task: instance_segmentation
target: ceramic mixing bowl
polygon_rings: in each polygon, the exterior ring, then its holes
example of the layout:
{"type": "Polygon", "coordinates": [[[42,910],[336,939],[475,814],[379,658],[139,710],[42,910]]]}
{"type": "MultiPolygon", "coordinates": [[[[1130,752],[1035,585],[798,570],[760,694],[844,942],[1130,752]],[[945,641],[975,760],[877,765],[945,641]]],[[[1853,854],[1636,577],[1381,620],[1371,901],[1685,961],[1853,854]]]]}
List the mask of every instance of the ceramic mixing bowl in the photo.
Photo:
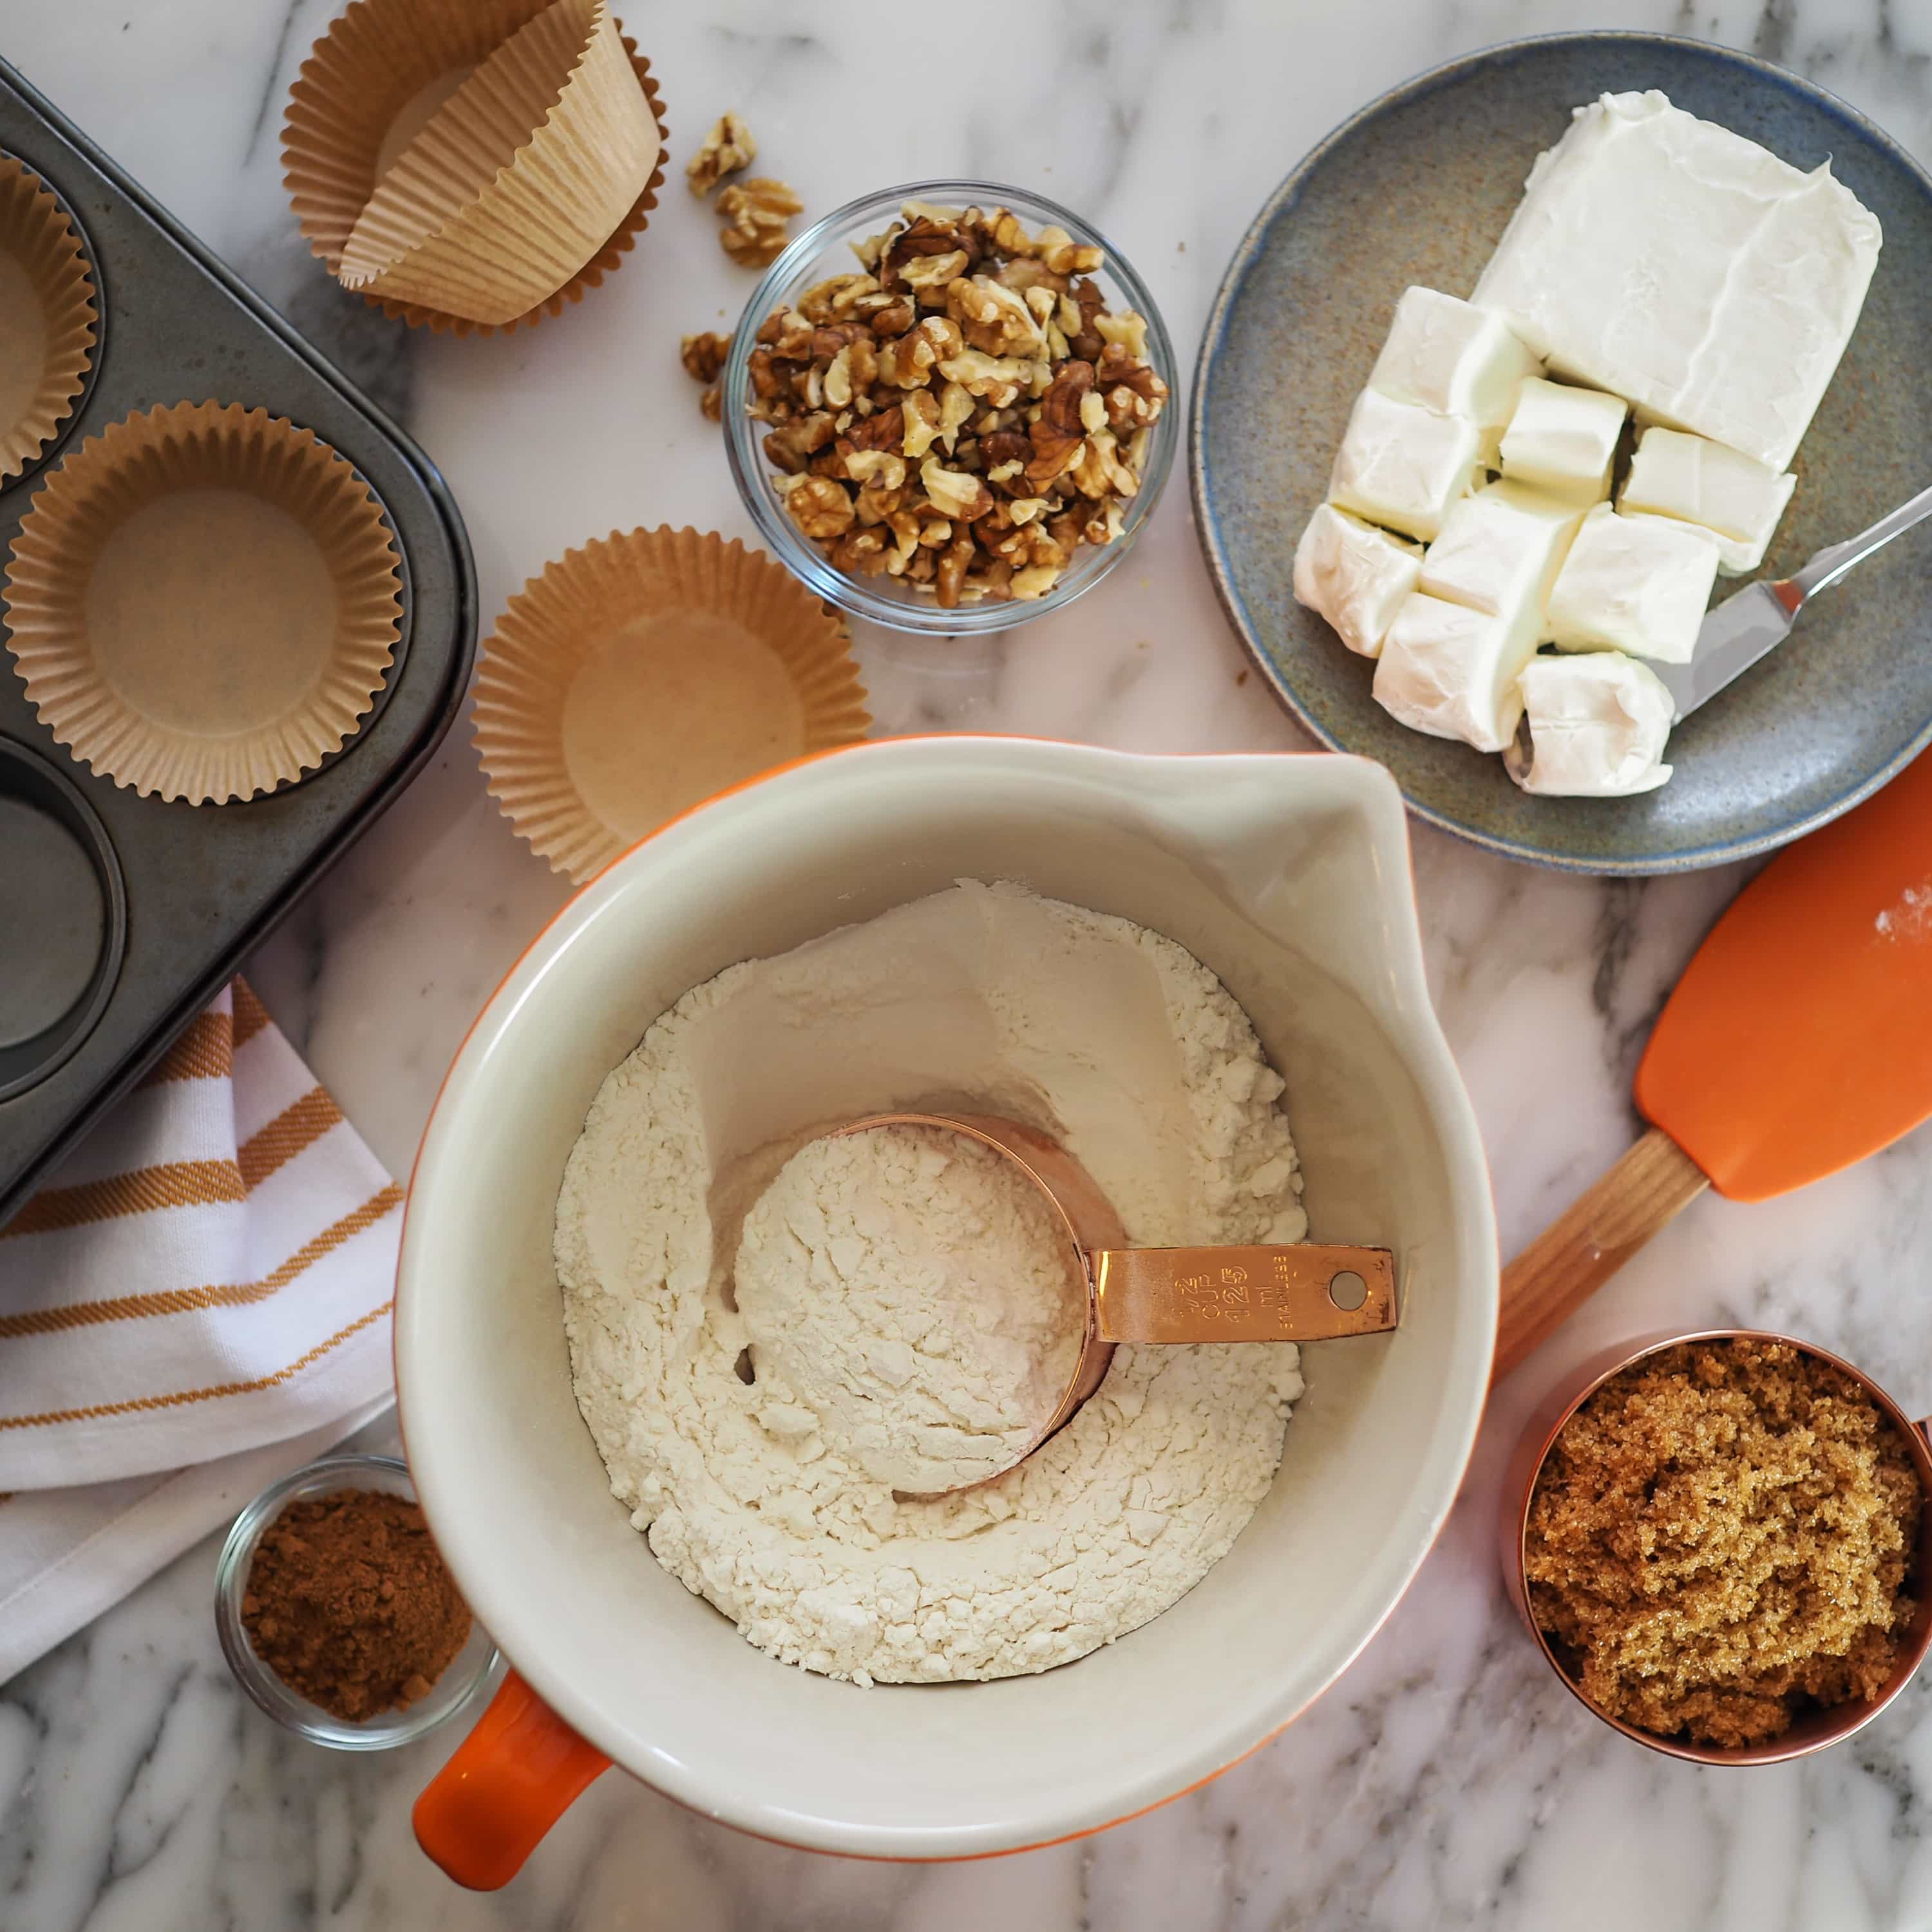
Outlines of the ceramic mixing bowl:
{"type": "Polygon", "coordinates": [[[1477,1126],[1425,988],[1401,799],[1388,774],[1365,760],[1310,755],[1150,758],[1031,741],[951,736],[866,744],[806,761],[709,803],[635,847],[580,892],[539,936],[489,1003],[456,1060],[427,1129],[409,1199],[395,1322],[400,1414],[419,1496],[459,1586],[518,1675],[417,1808],[418,1835],[466,1882],[497,1884],[608,1757],[681,1804],[752,1832],[807,1847],[874,1857],[934,1858],[1007,1851],[1096,1830],[1178,1795],[1254,1750],[1335,1680],[1396,1604],[1448,1514],[1472,1448],[1489,1377],[1498,1309],[1496,1236],[1477,1126]],[[562,1170],[600,1082],[680,994],[736,961],[778,952],[964,878],[1008,879],[1169,934],[1221,976],[1286,1078],[1314,1239],[1373,1239],[1396,1250],[1402,1324],[1394,1334],[1312,1346],[1280,1474],[1233,1551],[1174,1608],[1114,1644],[1050,1673],[988,1683],[860,1688],[778,1665],[660,1567],[616,1501],[573,1398],[550,1239],[562,1170]]]}

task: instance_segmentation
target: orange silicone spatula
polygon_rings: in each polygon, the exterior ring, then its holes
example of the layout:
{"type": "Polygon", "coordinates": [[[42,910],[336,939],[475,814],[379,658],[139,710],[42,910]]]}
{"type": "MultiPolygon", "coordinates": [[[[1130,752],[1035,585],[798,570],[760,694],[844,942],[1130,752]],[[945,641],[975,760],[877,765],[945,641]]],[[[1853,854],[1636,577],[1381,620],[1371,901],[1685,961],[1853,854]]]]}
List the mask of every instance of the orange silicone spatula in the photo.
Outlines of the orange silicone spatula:
{"type": "Polygon", "coordinates": [[[1695,954],[1655,1027],[1634,1082],[1636,1104],[1651,1129],[1589,1191],[1505,1268],[1495,1375],[1507,1372],[1708,1185],[1737,1201],[1764,1200],[1831,1174],[1887,1145],[1932,1115],[1932,753],[1925,754],[1870,800],[1784,851],[1743,890],[1695,954]]]}

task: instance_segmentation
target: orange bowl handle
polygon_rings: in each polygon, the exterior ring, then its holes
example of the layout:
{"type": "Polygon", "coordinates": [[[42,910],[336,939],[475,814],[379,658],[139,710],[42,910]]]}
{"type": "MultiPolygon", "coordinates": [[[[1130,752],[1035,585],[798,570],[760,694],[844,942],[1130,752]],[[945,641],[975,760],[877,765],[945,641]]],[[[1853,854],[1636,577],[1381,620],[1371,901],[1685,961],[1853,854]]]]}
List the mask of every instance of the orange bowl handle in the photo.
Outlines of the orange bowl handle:
{"type": "Polygon", "coordinates": [[[456,1882],[472,1890],[494,1890],[508,1882],[562,1813],[611,1762],[558,1718],[514,1672],[507,1676],[482,1718],[419,1797],[412,1811],[414,1829],[422,1849],[456,1882]]]}

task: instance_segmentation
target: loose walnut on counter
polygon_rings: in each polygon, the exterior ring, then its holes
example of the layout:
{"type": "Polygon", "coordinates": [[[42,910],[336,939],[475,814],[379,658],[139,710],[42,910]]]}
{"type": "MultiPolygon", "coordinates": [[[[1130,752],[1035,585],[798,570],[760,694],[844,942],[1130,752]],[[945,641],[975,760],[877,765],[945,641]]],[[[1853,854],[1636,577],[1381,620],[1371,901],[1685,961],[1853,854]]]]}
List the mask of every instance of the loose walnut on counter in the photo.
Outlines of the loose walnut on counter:
{"type": "Polygon", "coordinates": [[[742,170],[757,158],[758,146],[748,127],[734,112],[727,112],[712,126],[699,149],[686,165],[687,182],[692,194],[701,199],[724,177],[742,170]]]}
{"type": "Polygon", "coordinates": [[[1090,274],[1102,266],[1101,250],[1052,227],[1030,236],[1010,212],[906,204],[902,221],[855,248],[862,272],[832,276],[765,320],[750,360],[752,417],[771,425],[764,444],[799,529],[842,572],[898,578],[949,609],[968,602],[1037,598],[1058,580],[1082,544],[1103,544],[1119,536],[1168,391],[1148,359],[1144,320],[1132,311],[1112,312],[1090,274]]]}
{"type": "Polygon", "coordinates": [[[730,348],[730,337],[712,331],[682,336],[680,355],[683,367],[693,380],[706,385],[699,400],[702,415],[713,422],[722,420],[719,378],[730,348]]]}
{"type": "Polygon", "coordinates": [[[725,253],[742,266],[766,267],[782,250],[788,238],[785,231],[790,218],[802,212],[803,202],[788,184],[775,178],[754,177],[726,188],[718,196],[716,208],[727,224],[720,233],[720,243],[725,253]]]}

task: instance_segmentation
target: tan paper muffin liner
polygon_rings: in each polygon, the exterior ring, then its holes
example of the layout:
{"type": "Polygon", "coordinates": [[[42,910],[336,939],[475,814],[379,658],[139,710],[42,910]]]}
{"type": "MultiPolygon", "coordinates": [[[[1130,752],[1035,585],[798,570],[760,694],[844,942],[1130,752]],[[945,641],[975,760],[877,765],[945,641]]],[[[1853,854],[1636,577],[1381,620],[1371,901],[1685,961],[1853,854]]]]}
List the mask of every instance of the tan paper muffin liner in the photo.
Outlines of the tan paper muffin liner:
{"type": "Polygon", "coordinates": [[[331,271],[391,316],[463,334],[531,324],[560,311],[618,266],[656,204],[666,142],[662,106],[649,68],[596,0],[356,0],[313,50],[292,91],[284,125],[284,176],[303,233],[331,271]],[[402,263],[390,264],[383,248],[406,248],[402,263]],[[412,136],[392,162],[387,151],[405,133],[412,136]]]}
{"type": "Polygon", "coordinates": [[[348,461],[310,431],[258,409],[203,402],[134,414],[86,441],[50,472],[20,529],[3,587],[12,652],[38,716],[75,756],[119,785],[197,803],[250,798],[311,770],[353,734],[386,680],[400,630],[399,578],[394,545],[378,502],[348,461]]]}
{"type": "Polygon", "coordinates": [[[580,884],[638,839],[702,800],[806,753],[862,740],[872,723],[843,623],[769,556],[712,532],[663,527],[613,536],[566,553],[512,598],[485,646],[476,692],[475,735],[489,787],[521,836],[555,868],[580,884]]]}
{"type": "Polygon", "coordinates": [[[70,413],[85,384],[97,338],[94,283],[79,237],[55,196],[38,176],[16,159],[0,154],[0,482],[18,475],[40,457],[70,413]],[[10,298],[35,300],[40,314],[35,327],[9,316],[10,298]]]}

